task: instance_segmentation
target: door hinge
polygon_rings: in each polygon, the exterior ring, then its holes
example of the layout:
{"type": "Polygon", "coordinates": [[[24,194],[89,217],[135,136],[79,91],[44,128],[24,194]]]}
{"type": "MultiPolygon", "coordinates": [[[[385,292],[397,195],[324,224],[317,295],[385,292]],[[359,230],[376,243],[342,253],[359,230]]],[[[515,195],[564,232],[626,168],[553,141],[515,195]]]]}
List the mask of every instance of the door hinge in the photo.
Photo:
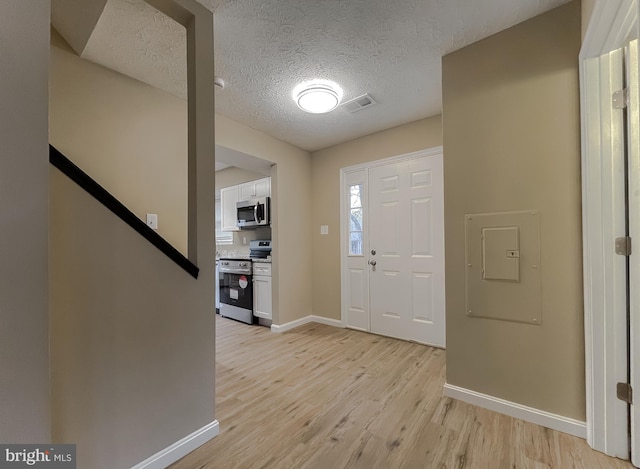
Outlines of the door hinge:
{"type": "Polygon", "coordinates": [[[615,243],[615,253],[619,255],[630,256],[632,251],[631,242],[631,237],[620,237],[616,238],[615,243]]]}
{"type": "Polygon", "coordinates": [[[627,107],[629,101],[628,94],[628,90],[629,89],[625,88],[617,91],[612,94],[612,104],[614,109],[623,109],[627,107]]]}
{"type": "Polygon", "coordinates": [[[633,404],[633,397],[632,388],[629,383],[617,383],[617,398],[629,404],[633,404]]]}

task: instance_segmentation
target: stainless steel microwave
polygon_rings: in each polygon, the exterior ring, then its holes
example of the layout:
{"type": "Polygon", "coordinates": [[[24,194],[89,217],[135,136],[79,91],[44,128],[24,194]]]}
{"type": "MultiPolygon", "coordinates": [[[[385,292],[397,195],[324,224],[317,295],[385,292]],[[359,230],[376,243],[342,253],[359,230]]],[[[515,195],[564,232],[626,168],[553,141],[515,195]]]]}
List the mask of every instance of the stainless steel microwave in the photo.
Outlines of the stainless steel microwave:
{"type": "Polygon", "coordinates": [[[255,228],[261,226],[265,226],[270,224],[270,197],[261,197],[245,201],[237,202],[237,227],[242,229],[247,228],[255,228]]]}

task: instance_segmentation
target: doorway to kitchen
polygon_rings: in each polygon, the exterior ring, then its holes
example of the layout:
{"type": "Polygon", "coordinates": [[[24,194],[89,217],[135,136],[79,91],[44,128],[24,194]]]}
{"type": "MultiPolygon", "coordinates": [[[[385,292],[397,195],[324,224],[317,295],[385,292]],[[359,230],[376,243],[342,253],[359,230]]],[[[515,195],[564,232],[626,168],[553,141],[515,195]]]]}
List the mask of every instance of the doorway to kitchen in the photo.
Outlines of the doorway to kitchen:
{"type": "Polygon", "coordinates": [[[341,310],[343,324],[347,327],[440,347],[445,347],[444,232],[442,146],[426,150],[341,169],[341,277],[342,281],[341,310]]]}

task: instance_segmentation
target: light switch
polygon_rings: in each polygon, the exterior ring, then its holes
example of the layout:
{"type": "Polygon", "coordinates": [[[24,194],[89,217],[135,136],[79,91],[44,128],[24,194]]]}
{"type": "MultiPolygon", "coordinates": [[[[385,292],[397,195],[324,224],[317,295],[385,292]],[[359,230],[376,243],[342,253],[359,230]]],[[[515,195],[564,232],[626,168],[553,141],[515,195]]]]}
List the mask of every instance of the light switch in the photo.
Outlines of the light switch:
{"type": "Polygon", "coordinates": [[[323,235],[328,235],[329,229],[328,225],[321,225],[320,230],[320,234],[323,235]]]}
{"type": "Polygon", "coordinates": [[[519,230],[517,226],[510,226],[506,227],[491,227],[482,229],[482,242],[483,276],[483,280],[494,280],[519,282],[520,278],[519,245],[519,230]]]}
{"type": "Polygon", "coordinates": [[[157,214],[146,214],[146,222],[149,227],[155,230],[159,229],[158,228],[158,221],[157,214]]]}

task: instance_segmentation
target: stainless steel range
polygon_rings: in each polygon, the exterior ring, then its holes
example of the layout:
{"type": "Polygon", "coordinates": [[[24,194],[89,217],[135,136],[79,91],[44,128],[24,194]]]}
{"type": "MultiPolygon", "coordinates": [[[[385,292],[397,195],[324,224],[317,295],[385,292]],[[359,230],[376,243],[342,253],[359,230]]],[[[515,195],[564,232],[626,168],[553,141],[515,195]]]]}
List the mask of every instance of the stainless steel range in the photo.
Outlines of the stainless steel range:
{"type": "Polygon", "coordinates": [[[254,324],[255,320],[253,314],[253,297],[252,264],[251,260],[245,259],[233,259],[223,258],[219,260],[219,282],[220,304],[220,316],[231,318],[250,324],[254,324]]]}
{"type": "Polygon", "coordinates": [[[266,259],[270,257],[272,249],[272,240],[251,240],[250,243],[250,259],[266,259]]]}

